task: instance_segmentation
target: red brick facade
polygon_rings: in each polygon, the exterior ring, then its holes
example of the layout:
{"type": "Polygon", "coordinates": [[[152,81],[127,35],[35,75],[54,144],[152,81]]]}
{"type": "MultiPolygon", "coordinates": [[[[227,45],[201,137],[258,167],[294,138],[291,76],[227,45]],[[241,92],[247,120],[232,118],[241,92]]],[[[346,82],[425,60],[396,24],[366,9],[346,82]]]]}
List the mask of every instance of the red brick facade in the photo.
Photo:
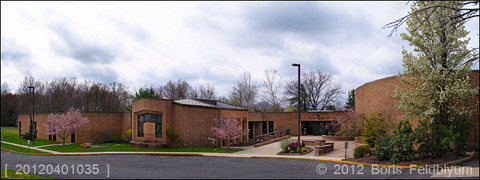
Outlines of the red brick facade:
{"type": "MultiPolygon", "coordinates": [[[[120,137],[124,131],[131,128],[130,125],[130,121],[131,113],[82,113],[82,116],[87,117],[90,121],[89,123],[75,132],[75,143],[82,143],[103,142],[114,141],[120,137]]],[[[47,123],[48,114],[35,114],[35,119],[34,119],[37,124],[37,139],[49,140],[49,136],[46,134],[46,130],[44,124],[48,124],[47,123]]],[[[30,125],[30,120],[29,115],[22,114],[18,116],[19,121],[20,133],[23,134],[27,132],[30,125]]],[[[66,139],[67,144],[71,142],[71,136],[66,139]]],[[[59,137],[55,137],[57,142],[63,142],[59,137]]]]}
{"type": "MultiPolygon", "coordinates": [[[[369,82],[359,87],[355,90],[355,111],[360,114],[378,113],[385,112],[390,113],[398,120],[402,119],[403,112],[396,108],[398,101],[391,98],[394,93],[395,87],[401,85],[400,81],[394,76],[393,76],[369,82]]],[[[477,93],[477,96],[466,101],[465,104],[471,107],[476,107],[476,112],[472,114],[470,119],[474,121],[474,125],[471,130],[471,135],[467,143],[469,149],[479,149],[479,105],[474,103],[479,102],[479,96],[477,93]]],[[[479,71],[475,70],[470,75],[472,87],[479,87],[479,71]]],[[[418,121],[414,121],[410,122],[415,126],[418,125],[418,121]]]]}

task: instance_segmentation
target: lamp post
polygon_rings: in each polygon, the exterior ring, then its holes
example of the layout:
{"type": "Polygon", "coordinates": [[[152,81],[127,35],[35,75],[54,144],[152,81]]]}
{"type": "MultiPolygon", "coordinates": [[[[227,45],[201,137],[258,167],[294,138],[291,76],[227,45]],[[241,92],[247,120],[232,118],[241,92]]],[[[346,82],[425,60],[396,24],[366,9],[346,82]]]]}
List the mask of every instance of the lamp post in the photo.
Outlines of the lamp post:
{"type": "Polygon", "coordinates": [[[32,89],[32,119],[30,123],[31,127],[30,125],[31,129],[30,130],[31,132],[32,144],[34,145],[35,138],[35,134],[37,134],[33,131],[35,130],[31,130],[34,128],[36,128],[33,123],[34,123],[34,86],[28,86],[29,89],[32,89]]]}
{"type": "Polygon", "coordinates": [[[300,94],[300,64],[295,63],[291,65],[294,66],[298,67],[298,87],[297,91],[298,101],[297,105],[298,109],[297,108],[298,114],[298,123],[297,121],[298,129],[298,133],[297,131],[298,137],[298,143],[300,143],[300,131],[301,133],[300,126],[300,106],[301,108],[300,103],[301,103],[300,94]]]}

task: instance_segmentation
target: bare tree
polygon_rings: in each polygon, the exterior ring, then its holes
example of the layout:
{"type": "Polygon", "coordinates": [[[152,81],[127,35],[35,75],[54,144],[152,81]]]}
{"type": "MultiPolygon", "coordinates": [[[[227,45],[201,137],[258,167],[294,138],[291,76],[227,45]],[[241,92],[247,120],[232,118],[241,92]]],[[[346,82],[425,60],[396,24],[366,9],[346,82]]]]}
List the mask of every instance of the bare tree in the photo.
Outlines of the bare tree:
{"type": "Polygon", "coordinates": [[[50,113],[65,112],[72,108],[80,109],[83,112],[122,112],[128,105],[130,100],[127,88],[120,83],[113,82],[107,85],[88,81],[81,83],[74,78],[69,79],[62,77],[58,77],[51,81],[39,81],[31,76],[27,76],[21,84],[17,92],[18,94],[18,107],[19,113],[31,113],[31,93],[27,86],[33,85],[35,88],[35,112],[42,113],[50,113]]]}
{"type": "Polygon", "coordinates": [[[458,1],[462,4],[462,8],[456,8],[439,4],[433,5],[423,8],[416,10],[418,11],[409,12],[409,14],[402,17],[398,19],[383,26],[382,29],[388,28],[392,28],[392,29],[388,36],[390,37],[394,32],[409,19],[413,16],[419,13],[426,12],[424,11],[430,12],[426,19],[425,18],[421,24],[429,20],[430,16],[438,9],[450,9],[462,12],[457,15],[450,17],[450,21],[446,21],[450,24],[443,24],[446,25],[451,25],[459,23],[462,24],[471,19],[479,16],[478,12],[479,12],[478,0],[472,1],[458,1]],[[469,5],[471,7],[465,7],[469,5]]]}
{"type": "Polygon", "coordinates": [[[265,73],[265,78],[262,85],[263,85],[262,92],[263,101],[268,102],[268,107],[264,110],[274,112],[278,112],[282,111],[282,107],[281,106],[285,99],[285,98],[286,97],[282,96],[281,92],[283,85],[281,75],[275,70],[266,70],[265,73]]]}
{"type": "MultiPolygon", "coordinates": [[[[324,110],[329,106],[334,105],[336,99],[338,95],[342,93],[340,84],[336,84],[333,80],[332,76],[328,74],[323,73],[317,70],[316,72],[311,71],[303,73],[302,77],[301,86],[301,100],[302,106],[301,110],[318,110],[316,109],[324,110]]],[[[291,101],[289,102],[293,105],[297,100],[297,79],[292,79],[286,83],[285,87],[287,96],[289,96],[291,101]]]]}
{"type": "Polygon", "coordinates": [[[230,94],[230,99],[231,103],[244,108],[250,109],[254,104],[255,103],[258,92],[258,87],[251,79],[251,74],[247,72],[244,72],[241,76],[239,80],[237,82],[232,88],[232,92],[230,94]]]}
{"type": "MultiPolygon", "coordinates": [[[[410,19],[419,15],[420,14],[424,13],[428,14],[427,17],[422,19],[422,20],[413,32],[417,31],[424,23],[428,22],[431,17],[432,19],[432,14],[437,11],[443,9],[447,9],[456,11],[461,13],[450,16],[448,21],[446,21],[440,26],[457,26],[459,27],[463,25],[468,21],[473,18],[479,18],[479,0],[475,0],[471,1],[455,1],[460,4],[460,8],[451,6],[447,6],[441,3],[433,3],[426,7],[420,8],[409,13],[409,14],[402,17],[398,19],[383,26],[381,29],[392,28],[388,36],[389,37],[398,30],[398,28],[410,19]]],[[[473,56],[464,63],[474,62],[478,63],[479,59],[479,47],[474,47],[469,50],[472,55],[473,56]]],[[[416,6],[416,3],[413,3],[412,6],[416,6]]]]}
{"type": "Polygon", "coordinates": [[[179,79],[178,78],[177,82],[173,81],[170,80],[166,85],[162,87],[163,91],[161,91],[165,93],[166,98],[177,99],[181,98],[185,98],[189,97],[189,92],[191,92],[191,86],[186,81],[179,79]]]}
{"type": "Polygon", "coordinates": [[[198,89],[197,87],[196,87],[192,89],[191,93],[190,93],[192,98],[207,99],[216,99],[216,94],[214,85],[209,83],[205,85],[203,84],[199,85],[198,89]]]}

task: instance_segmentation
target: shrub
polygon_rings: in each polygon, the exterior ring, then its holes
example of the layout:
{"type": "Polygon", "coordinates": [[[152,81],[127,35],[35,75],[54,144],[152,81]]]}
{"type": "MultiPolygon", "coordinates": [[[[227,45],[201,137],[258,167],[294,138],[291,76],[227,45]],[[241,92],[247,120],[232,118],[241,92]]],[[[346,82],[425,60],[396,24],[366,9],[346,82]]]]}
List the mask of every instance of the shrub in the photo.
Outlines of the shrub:
{"type": "Polygon", "coordinates": [[[297,142],[290,142],[292,143],[288,144],[288,146],[290,150],[290,151],[297,152],[298,152],[298,148],[301,148],[301,144],[297,142]]]}
{"type": "Polygon", "coordinates": [[[299,153],[302,153],[308,150],[307,149],[306,147],[301,147],[299,151],[299,153]]]}
{"type": "Polygon", "coordinates": [[[288,152],[289,151],[288,147],[289,148],[288,146],[290,142],[288,139],[285,139],[280,142],[280,147],[284,153],[288,152]]]}
{"type": "Polygon", "coordinates": [[[376,146],[374,152],[373,150],[373,155],[375,155],[378,161],[379,160],[390,160],[391,156],[392,158],[391,151],[391,138],[389,137],[385,137],[378,139],[376,142],[376,146]]]}
{"type": "Polygon", "coordinates": [[[371,152],[370,146],[366,145],[361,145],[363,146],[359,146],[354,149],[354,158],[361,158],[365,155],[368,154],[372,153],[371,152]]]}
{"type": "MultiPolygon", "coordinates": [[[[28,131],[24,134],[19,135],[22,136],[20,137],[26,140],[32,140],[34,137],[36,140],[36,133],[32,133],[29,131],[28,131]]],[[[35,131],[34,129],[33,131],[35,131]]]]}
{"type": "Polygon", "coordinates": [[[301,147],[305,147],[305,143],[303,141],[301,144],[301,147]]]}
{"type": "Polygon", "coordinates": [[[413,145],[415,140],[412,129],[411,128],[411,124],[407,121],[399,123],[399,124],[391,137],[384,137],[376,141],[376,145],[375,150],[373,154],[377,157],[378,160],[388,160],[392,163],[395,164],[399,162],[406,161],[410,161],[414,156],[414,149],[413,145]]]}
{"type": "Polygon", "coordinates": [[[129,130],[124,131],[124,133],[122,133],[122,140],[125,142],[130,142],[132,138],[132,129],[127,129],[129,130]]]}
{"type": "Polygon", "coordinates": [[[372,113],[367,116],[365,115],[361,115],[362,120],[363,118],[364,124],[364,128],[362,136],[362,140],[371,147],[375,147],[375,141],[380,138],[385,136],[386,134],[387,128],[386,119],[376,113],[372,113]]]}
{"type": "Polygon", "coordinates": [[[470,129],[474,124],[469,120],[465,117],[461,117],[461,118],[458,122],[453,124],[452,133],[451,138],[452,136],[453,149],[455,154],[458,155],[465,155],[466,152],[467,140],[470,136],[470,129]]]}
{"type": "Polygon", "coordinates": [[[177,140],[179,135],[175,131],[171,130],[169,125],[167,123],[166,131],[167,135],[170,140],[171,141],[175,141],[177,140]]]}

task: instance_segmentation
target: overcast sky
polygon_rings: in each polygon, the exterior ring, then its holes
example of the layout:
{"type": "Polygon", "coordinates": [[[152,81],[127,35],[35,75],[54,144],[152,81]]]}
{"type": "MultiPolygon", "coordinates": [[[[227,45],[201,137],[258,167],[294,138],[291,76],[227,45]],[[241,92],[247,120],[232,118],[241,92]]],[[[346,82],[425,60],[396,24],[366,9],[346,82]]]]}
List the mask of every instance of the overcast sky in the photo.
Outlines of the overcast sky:
{"type": "MultiPolygon", "coordinates": [[[[163,85],[170,80],[182,79],[187,81],[193,86],[203,83],[213,83],[219,96],[228,95],[233,85],[243,72],[250,72],[254,80],[259,83],[263,80],[265,70],[274,69],[280,72],[285,79],[296,77],[297,70],[291,63],[300,63],[303,72],[317,69],[333,75],[336,82],[341,83],[345,92],[373,80],[397,74],[402,71],[401,54],[402,46],[408,46],[407,42],[402,40],[399,35],[405,29],[405,25],[391,37],[387,37],[391,29],[381,29],[382,26],[407,14],[412,3],[400,2],[5,2],[1,1],[1,81],[6,82],[14,93],[25,76],[31,75],[41,80],[52,80],[58,76],[105,83],[116,81],[129,86],[132,91],[145,85],[158,86],[163,85]]],[[[469,47],[478,47],[478,18],[465,25],[471,39],[469,47]]]]}

